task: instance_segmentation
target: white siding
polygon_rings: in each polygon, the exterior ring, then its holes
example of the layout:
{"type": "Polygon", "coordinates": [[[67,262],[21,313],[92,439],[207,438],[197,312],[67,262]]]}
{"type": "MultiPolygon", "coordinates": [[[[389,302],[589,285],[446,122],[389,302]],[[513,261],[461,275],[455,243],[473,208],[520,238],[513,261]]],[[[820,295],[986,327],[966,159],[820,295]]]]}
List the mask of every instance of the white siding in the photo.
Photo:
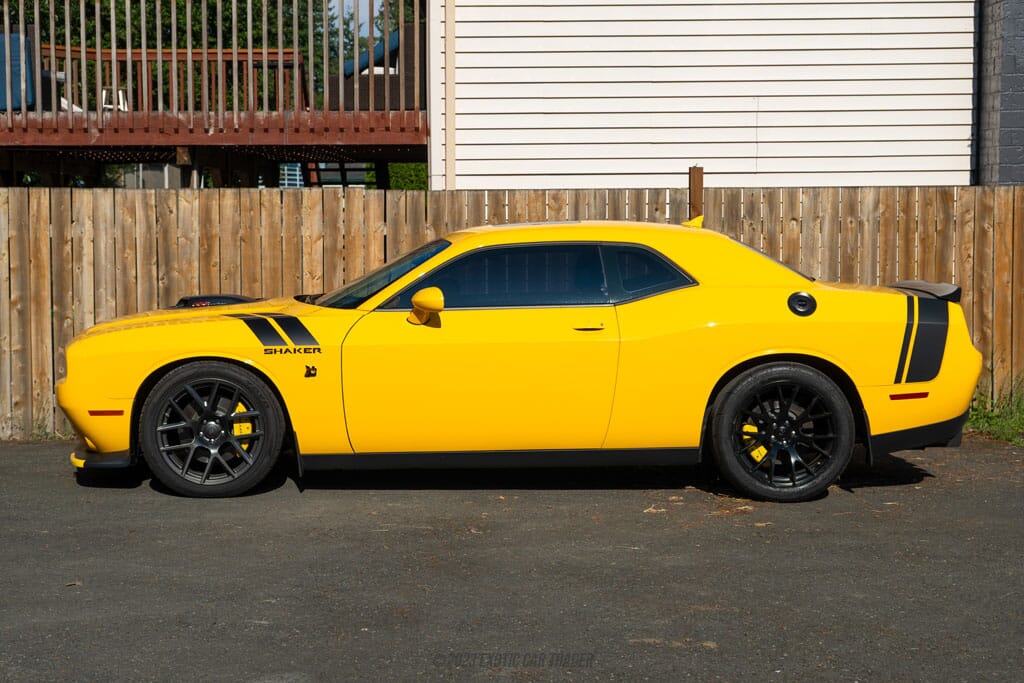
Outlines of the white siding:
{"type": "Polygon", "coordinates": [[[444,189],[445,168],[454,173],[456,189],[573,187],[649,187],[684,184],[688,166],[703,165],[708,186],[963,184],[970,182],[974,57],[974,2],[784,0],[767,4],[751,0],[455,0],[455,57],[447,72],[454,72],[454,154],[445,149],[444,2],[431,0],[431,176],[433,189],[444,189]]]}

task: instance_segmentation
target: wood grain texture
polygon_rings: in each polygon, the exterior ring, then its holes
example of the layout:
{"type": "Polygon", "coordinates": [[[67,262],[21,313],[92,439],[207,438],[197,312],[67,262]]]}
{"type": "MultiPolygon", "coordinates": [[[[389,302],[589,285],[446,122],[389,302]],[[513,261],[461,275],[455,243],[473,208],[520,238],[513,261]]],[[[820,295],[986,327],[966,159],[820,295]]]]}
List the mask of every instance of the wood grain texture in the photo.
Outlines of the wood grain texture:
{"type": "MultiPolygon", "coordinates": [[[[345,251],[344,228],[344,188],[328,187],[323,189],[324,261],[324,291],[331,291],[340,287],[344,282],[344,265],[345,251]]],[[[405,192],[395,192],[395,197],[402,197],[402,227],[404,225],[405,192]]],[[[404,238],[407,243],[410,236],[400,227],[397,241],[404,238]]]]}
{"type": "Polygon", "coordinates": [[[114,229],[116,259],[107,266],[114,266],[117,277],[115,285],[115,297],[116,315],[121,316],[136,312],[138,309],[136,279],[136,208],[135,195],[139,190],[120,190],[115,193],[116,222],[114,229]]]}
{"type": "Polygon", "coordinates": [[[1013,261],[1012,292],[1014,292],[1011,314],[1012,324],[1011,336],[1012,342],[1012,361],[1013,395],[1015,399],[1021,397],[1024,390],[1024,294],[1024,234],[1024,186],[1014,187],[1014,204],[1012,249],[1013,261]]]}
{"type": "Polygon", "coordinates": [[[724,232],[724,224],[723,215],[725,190],[722,188],[706,188],[704,191],[703,213],[704,217],[703,227],[719,232],[724,232]]]}
{"type": "Polygon", "coordinates": [[[9,207],[10,189],[0,187],[0,440],[10,439],[12,435],[11,376],[11,333],[10,300],[11,295],[9,237],[10,224],[9,219],[9,207]]]}
{"type": "Polygon", "coordinates": [[[742,205],[742,227],[740,239],[745,244],[759,251],[763,250],[763,228],[762,193],[760,189],[748,188],[743,190],[742,205]]]}
{"type": "Polygon", "coordinates": [[[879,188],[870,187],[860,189],[860,202],[859,237],[860,241],[859,254],[859,275],[858,280],[861,284],[878,285],[879,275],[879,205],[880,201],[879,188]]]}
{"type": "Polygon", "coordinates": [[[116,316],[116,292],[115,243],[115,189],[95,189],[93,201],[93,220],[95,303],[96,320],[99,322],[111,320],[116,316]]]}
{"type": "Polygon", "coordinates": [[[728,188],[723,190],[722,203],[723,203],[721,225],[721,231],[734,239],[742,240],[742,216],[743,190],[740,188],[728,188]]]}
{"type": "Polygon", "coordinates": [[[271,298],[283,295],[284,291],[283,274],[283,243],[281,190],[263,190],[260,195],[260,206],[262,225],[262,274],[261,278],[262,296],[266,298],[271,298]]]}
{"type": "Polygon", "coordinates": [[[918,250],[918,278],[930,281],[936,281],[937,275],[939,256],[936,252],[937,243],[936,192],[936,187],[923,187],[918,189],[918,219],[917,228],[918,250]]]}
{"type": "Polygon", "coordinates": [[[782,192],[782,200],[780,210],[781,247],[781,262],[799,270],[801,264],[803,223],[800,188],[785,188],[782,192]]]}
{"type": "Polygon", "coordinates": [[[956,192],[957,201],[956,212],[956,259],[954,269],[954,280],[962,289],[961,306],[969,329],[973,337],[974,323],[974,272],[977,187],[957,187],[956,192]]]}
{"type": "Polygon", "coordinates": [[[504,224],[507,220],[506,206],[507,194],[504,190],[486,190],[487,214],[486,221],[488,224],[497,225],[504,224]]]}
{"type": "Polygon", "coordinates": [[[839,188],[827,187],[820,190],[821,233],[822,253],[821,278],[827,281],[834,281],[840,278],[842,253],[840,240],[841,226],[841,194],[839,188]]]}
{"type": "Polygon", "coordinates": [[[658,189],[650,189],[648,192],[648,221],[658,223],[666,223],[668,220],[668,190],[664,188],[658,189]]]}
{"type": "Polygon", "coordinates": [[[984,395],[991,395],[992,390],[993,310],[993,279],[991,275],[994,264],[994,240],[995,194],[991,186],[978,187],[976,206],[974,275],[974,326],[973,331],[975,347],[981,351],[983,358],[982,374],[979,383],[979,391],[984,395]]]}
{"type": "Polygon", "coordinates": [[[857,282],[859,263],[859,245],[861,214],[860,213],[858,188],[845,187],[840,189],[841,215],[841,225],[839,239],[840,262],[839,277],[842,282],[851,283],[857,282]]]}
{"type": "Polygon", "coordinates": [[[879,187],[878,213],[879,217],[879,283],[885,285],[894,283],[898,278],[898,229],[897,214],[898,193],[896,188],[890,187],[879,187]]]}
{"type": "Polygon", "coordinates": [[[29,438],[32,433],[32,361],[31,316],[30,225],[32,221],[29,211],[28,188],[9,189],[9,222],[10,316],[10,333],[11,391],[10,412],[13,438],[29,438]]]}
{"type": "Polygon", "coordinates": [[[952,282],[956,258],[955,245],[955,191],[954,187],[935,187],[936,198],[935,203],[935,250],[936,256],[935,277],[938,282],[952,282]]]}
{"type": "Polygon", "coordinates": [[[385,213],[385,190],[367,190],[365,198],[364,210],[367,229],[367,270],[374,270],[385,263],[385,232],[386,228],[384,219],[385,213]]]}
{"type": "Polygon", "coordinates": [[[159,278],[157,213],[156,208],[156,190],[144,189],[134,193],[136,225],[135,239],[136,243],[136,261],[134,274],[127,269],[121,276],[126,282],[126,287],[136,286],[136,304],[139,311],[153,310],[158,307],[158,284],[159,278]]]}
{"type": "MultiPolygon", "coordinates": [[[[71,198],[72,190],[67,188],[54,188],[50,191],[51,239],[51,266],[52,272],[51,295],[53,304],[51,321],[54,349],[53,360],[54,378],[64,376],[66,372],[66,346],[74,336],[73,261],[73,222],[71,198]]],[[[73,429],[61,410],[55,410],[53,431],[57,434],[70,437],[73,433],[73,429]]],[[[0,250],[6,250],[2,215],[4,208],[0,200],[0,250]]],[[[3,405],[3,390],[0,388],[0,433],[2,433],[5,413],[3,405]]],[[[5,279],[4,255],[0,253],[0,282],[5,279]]],[[[3,340],[0,338],[0,375],[2,371],[3,340]]],[[[0,309],[0,325],[7,326],[0,309]]],[[[7,295],[0,283],[0,297],[7,295]]],[[[1,384],[5,378],[0,377],[1,384]]]]}
{"type": "Polygon", "coordinates": [[[912,187],[901,187],[898,191],[898,252],[899,256],[898,267],[900,280],[916,279],[918,273],[917,264],[918,255],[917,234],[917,189],[912,187]]]}
{"type": "MultiPolygon", "coordinates": [[[[392,261],[408,251],[410,242],[409,227],[406,217],[406,209],[408,192],[401,190],[389,190],[386,196],[386,254],[388,261],[392,261]]],[[[325,224],[327,219],[326,196],[325,197],[325,224]]]]}
{"type": "MultiPolygon", "coordinates": [[[[324,269],[325,265],[324,242],[323,189],[317,188],[302,192],[302,280],[300,292],[306,294],[319,294],[324,292],[324,269]]],[[[379,250],[383,253],[383,234],[379,250]]],[[[383,206],[380,215],[383,224],[383,206]]]]}
{"type": "Polygon", "coordinates": [[[345,282],[350,282],[360,277],[366,272],[367,264],[366,252],[367,248],[366,242],[367,238],[364,211],[364,204],[365,190],[358,188],[346,188],[345,195],[344,233],[345,237],[345,282]]]}
{"type": "MultiPolygon", "coordinates": [[[[1014,188],[1007,186],[994,187],[993,242],[993,269],[987,274],[992,280],[992,375],[993,397],[997,399],[1009,395],[1013,380],[1012,371],[1012,312],[1014,295],[1013,282],[1013,256],[1014,188]]],[[[1017,298],[1023,294],[1018,291],[1017,298]]]]}
{"type": "Polygon", "coordinates": [[[236,188],[225,188],[217,190],[220,216],[217,232],[219,240],[220,265],[219,282],[219,292],[237,294],[241,292],[240,273],[241,269],[239,195],[240,190],[236,188]]]}
{"type": "Polygon", "coordinates": [[[219,192],[215,190],[202,190],[197,193],[199,216],[199,267],[198,271],[199,279],[199,287],[195,294],[211,294],[221,292],[221,281],[220,272],[221,268],[220,243],[219,235],[220,213],[219,192]]]}
{"type": "Polygon", "coordinates": [[[238,190],[239,216],[239,258],[240,294],[259,298],[263,292],[260,280],[262,273],[261,255],[263,250],[261,231],[261,207],[260,190],[255,188],[243,188],[238,190]]]}
{"type": "Polygon", "coordinates": [[[429,239],[426,228],[427,216],[427,193],[421,192],[409,192],[406,198],[407,208],[406,212],[409,229],[410,240],[408,250],[418,247],[429,239]]]}
{"type": "Polygon", "coordinates": [[[294,190],[282,190],[281,194],[282,256],[282,295],[291,296],[302,292],[302,254],[303,244],[302,235],[303,231],[302,218],[302,191],[294,190]]]}
{"type": "Polygon", "coordinates": [[[823,257],[821,251],[822,210],[821,204],[822,200],[821,188],[809,188],[802,191],[803,216],[802,221],[802,232],[800,250],[800,271],[812,277],[821,278],[821,261],[823,257]]]}
{"type": "Polygon", "coordinates": [[[50,197],[49,188],[30,188],[29,193],[29,214],[31,218],[29,226],[29,324],[31,351],[31,395],[32,435],[36,437],[48,436],[54,432],[55,406],[53,363],[54,355],[52,327],[53,323],[52,274],[51,264],[50,197]]]}

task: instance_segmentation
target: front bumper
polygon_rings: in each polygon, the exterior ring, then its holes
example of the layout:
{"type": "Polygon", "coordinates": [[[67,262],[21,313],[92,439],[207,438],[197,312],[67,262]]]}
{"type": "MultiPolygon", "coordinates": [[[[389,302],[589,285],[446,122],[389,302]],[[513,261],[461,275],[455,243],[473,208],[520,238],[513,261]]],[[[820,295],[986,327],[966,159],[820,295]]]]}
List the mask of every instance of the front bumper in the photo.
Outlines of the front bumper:
{"type": "Polygon", "coordinates": [[[135,462],[129,450],[107,453],[101,453],[88,449],[81,441],[76,448],[70,455],[70,462],[76,469],[120,469],[132,467],[135,462]]]}
{"type": "Polygon", "coordinates": [[[969,417],[969,410],[957,417],[946,421],[903,430],[870,436],[870,452],[872,456],[876,456],[902,450],[921,449],[929,447],[960,446],[963,427],[969,417]]]}

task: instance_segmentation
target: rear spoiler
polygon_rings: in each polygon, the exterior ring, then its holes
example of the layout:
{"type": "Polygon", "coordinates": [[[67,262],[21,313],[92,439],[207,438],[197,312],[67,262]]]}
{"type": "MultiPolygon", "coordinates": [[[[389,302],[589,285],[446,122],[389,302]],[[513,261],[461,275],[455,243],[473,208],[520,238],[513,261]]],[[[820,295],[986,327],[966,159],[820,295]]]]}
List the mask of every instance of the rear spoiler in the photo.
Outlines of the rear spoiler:
{"type": "Polygon", "coordinates": [[[954,303],[959,303],[961,299],[961,287],[950,283],[935,283],[919,280],[902,280],[888,286],[892,288],[902,290],[915,295],[920,296],[939,299],[954,303]]]}

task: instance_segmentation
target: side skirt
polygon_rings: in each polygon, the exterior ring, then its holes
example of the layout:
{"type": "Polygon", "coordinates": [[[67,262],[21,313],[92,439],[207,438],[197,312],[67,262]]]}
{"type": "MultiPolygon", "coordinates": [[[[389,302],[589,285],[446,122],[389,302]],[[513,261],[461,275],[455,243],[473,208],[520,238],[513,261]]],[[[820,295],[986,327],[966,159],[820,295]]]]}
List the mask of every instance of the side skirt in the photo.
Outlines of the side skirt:
{"type": "Polygon", "coordinates": [[[521,451],[450,453],[385,453],[300,455],[303,471],[343,469],[361,470],[406,469],[480,469],[503,468],[598,467],[692,465],[700,464],[700,448],[674,449],[647,449],[556,451],[521,451]]]}

